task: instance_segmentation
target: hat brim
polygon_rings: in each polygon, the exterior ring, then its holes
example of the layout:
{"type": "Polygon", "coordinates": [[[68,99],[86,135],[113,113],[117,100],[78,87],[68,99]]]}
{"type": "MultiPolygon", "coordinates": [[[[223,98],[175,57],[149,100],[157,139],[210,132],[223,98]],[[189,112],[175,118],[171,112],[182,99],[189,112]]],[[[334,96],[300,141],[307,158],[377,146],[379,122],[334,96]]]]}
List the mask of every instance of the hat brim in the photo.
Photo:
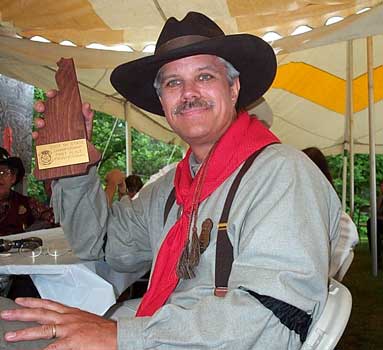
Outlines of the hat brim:
{"type": "Polygon", "coordinates": [[[165,116],[162,107],[153,85],[154,80],[160,68],[167,63],[175,60],[194,55],[205,54],[219,56],[232,64],[240,73],[240,82],[241,86],[237,106],[243,108],[262,96],[270,87],[275,77],[277,66],[276,57],[270,45],[260,38],[249,34],[232,35],[217,37],[172,50],[164,54],[145,57],[123,64],[115,68],[111,75],[111,83],[116,90],[129,101],[140,108],[158,115],[165,116]]]}

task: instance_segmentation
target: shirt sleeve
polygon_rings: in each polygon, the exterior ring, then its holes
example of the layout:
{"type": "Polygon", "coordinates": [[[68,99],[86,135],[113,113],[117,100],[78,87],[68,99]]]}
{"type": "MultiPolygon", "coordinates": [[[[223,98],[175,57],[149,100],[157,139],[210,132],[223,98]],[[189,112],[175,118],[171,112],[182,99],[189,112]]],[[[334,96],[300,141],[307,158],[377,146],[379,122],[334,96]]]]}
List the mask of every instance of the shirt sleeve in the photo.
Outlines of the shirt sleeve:
{"type": "MultiPolygon", "coordinates": [[[[106,196],[101,186],[100,180],[96,174],[96,169],[92,168],[87,175],[77,177],[61,179],[53,185],[52,205],[56,216],[60,223],[74,251],[80,258],[91,260],[103,258],[117,271],[128,272],[148,272],[153,257],[147,224],[151,209],[145,206],[144,201],[140,199],[117,201],[109,208],[106,196]]],[[[154,219],[153,226],[159,226],[156,221],[157,215],[151,215],[154,219]]],[[[153,196],[149,188],[147,196],[153,196]]]]}
{"type": "MultiPolygon", "coordinates": [[[[129,319],[119,318],[119,349],[210,349],[263,350],[298,349],[302,346],[301,338],[294,325],[294,312],[316,320],[323,309],[327,295],[330,252],[330,241],[339,235],[340,204],[335,192],[314,167],[307,163],[303,163],[297,159],[275,162],[265,156],[243,180],[230,213],[228,231],[234,252],[234,260],[229,281],[229,290],[224,298],[214,297],[211,285],[200,286],[199,296],[185,305],[170,302],[162,307],[151,317],[129,319]],[[264,301],[265,297],[288,310],[293,310],[287,319],[269,303],[264,301]]],[[[191,282],[181,281],[184,285],[183,292],[192,295],[196,286],[191,282]]]]}

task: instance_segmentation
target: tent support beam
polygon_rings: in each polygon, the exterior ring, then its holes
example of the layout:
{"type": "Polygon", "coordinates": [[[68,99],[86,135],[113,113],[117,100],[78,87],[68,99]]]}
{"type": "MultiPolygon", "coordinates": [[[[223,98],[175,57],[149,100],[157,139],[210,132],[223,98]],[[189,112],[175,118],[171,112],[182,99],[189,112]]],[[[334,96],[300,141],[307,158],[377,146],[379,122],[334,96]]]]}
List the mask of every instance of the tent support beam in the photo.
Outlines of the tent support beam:
{"type": "Polygon", "coordinates": [[[375,144],[375,127],[374,104],[374,89],[373,66],[373,40],[370,35],[367,39],[367,64],[368,86],[368,107],[369,129],[369,142],[370,164],[370,215],[371,235],[372,267],[373,276],[377,277],[378,273],[377,258],[377,224],[376,205],[377,207],[376,198],[376,167],[375,144]]]}
{"type": "Polygon", "coordinates": [[[347,200],[347,166],[348,160],[346,152],[346,144],[344,144],[343,157],[343,165],[342,184],[342,209],[345,213],[346,210],[347,200]]]}
{"type": "Polygon", "coordinates": [[[127,176],[131,174],[132,172],[132,162],[131,143],[131,130],[130,126],[129,117],[130,116],[132,107],[130,103],[126,102],[124,104],[124,109],[125,129],[126,150],[126,174],[127,176]]]}
{"type": "Polygon", "coordinates": [[[349,40],[347,43],[347,73],[346,96],[346,115],[349,121],[349,144],[350,174],[350,203],[349,201],[350,209],[350,217],[353,218],[354,214],[354,135],[353,100],[353,69],[354,71],[353,62],[353,41],[349,40]]]}

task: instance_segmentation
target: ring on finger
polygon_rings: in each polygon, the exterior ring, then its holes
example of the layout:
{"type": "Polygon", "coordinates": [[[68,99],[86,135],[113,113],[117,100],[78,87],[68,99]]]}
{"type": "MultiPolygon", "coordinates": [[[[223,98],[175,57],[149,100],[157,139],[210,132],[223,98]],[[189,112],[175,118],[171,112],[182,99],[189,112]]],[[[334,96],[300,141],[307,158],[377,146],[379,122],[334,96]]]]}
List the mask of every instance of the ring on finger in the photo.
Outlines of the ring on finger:
{"type": "Polygon", "coordinates": [[[51,339],[57,338],[56,337],[57,332],[56,328],[56,324],[52,324],[52,334],[51,339]]]}

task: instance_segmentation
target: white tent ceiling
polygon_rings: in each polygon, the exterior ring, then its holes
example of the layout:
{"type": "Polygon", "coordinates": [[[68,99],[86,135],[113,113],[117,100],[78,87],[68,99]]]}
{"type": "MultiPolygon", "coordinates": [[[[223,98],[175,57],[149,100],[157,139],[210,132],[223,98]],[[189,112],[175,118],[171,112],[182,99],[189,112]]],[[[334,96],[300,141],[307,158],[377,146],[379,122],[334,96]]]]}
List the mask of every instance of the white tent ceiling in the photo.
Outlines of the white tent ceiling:
{"type": "Polygon", "coordinates": [[[343,149],[344,129],[346,58],[346,40],[354,39],[354,104],[357,147],[356,151],[365,152],[364,144],[368,142],[367,125],[367,87],[363,76],[366,72],[365,36],[374,35],[375,99],[375,107],[377,118],[377,142],[382,144],[383,136],[382,75],[383,59],[383,8],[382,1],[323,0],[319,1],[293,0],[264,1],[260,0],[219,0],[209,1],[195,0],[187,1],[153,0],[127,1],[81,0],[61,2],[45,1],[0,0],[0,73],[45,89],[54,87],[55,62],[61,57],[73,57],[76,65],[82,99],[91,103],[94,108],[122,118],[126,115],[131,126],[165,142],[182,143],[173,133],[163,118],[144,112],[133,106],[128,108],[123,99],[112,88],[109,81],[110,72],[116,65],[146,55],[140,51],[148,44],[154,43],[166,18],[174,16],[180,19],[190,10],[202,11],[218,22],[227,33],[248,32],[259,35],[272,30],[284,35],[290,34],[296,26],[305,24],[317,29],[304,34],[286,37],[272,43],[278,54],[278,74],[272,89],[265,96],[275,113],[273,129],[281,138],[283,142],[292,144],[300,148],[315,145],[329,153],[337,153],[343,149]],[[82,47],[91,43],[98,43],[106,45],[126,44],[138,51],[124,52],[96,50],[82,47]],[[16,33],[26,38],[39,35],[56,43],[43,43],[14,38],[16,33]],[[347,18],[330,26],[324,26],[325,21],[334,14],[347,18]],[[62,40],[69,40],[80,46],[72,47],[58,45],[62,40]],[[351,15],[365,6],[375,7],[370,11],[357,15],[351,15]]]}

